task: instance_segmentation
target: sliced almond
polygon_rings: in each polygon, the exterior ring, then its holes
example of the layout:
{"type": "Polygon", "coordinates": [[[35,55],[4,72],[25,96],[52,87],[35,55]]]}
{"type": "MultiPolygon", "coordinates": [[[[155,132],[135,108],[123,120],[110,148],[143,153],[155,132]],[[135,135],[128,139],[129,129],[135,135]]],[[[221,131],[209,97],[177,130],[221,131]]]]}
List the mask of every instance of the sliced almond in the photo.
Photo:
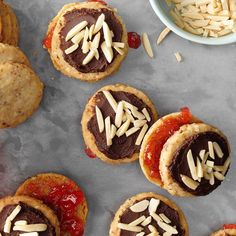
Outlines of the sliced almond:
{"type": "Polygon", "coordinates": [[[37,236],[40,234],[37,232],[30,232],[28,233],[22,233],[18,235],[20,236],[37,236]]]}
{"type": "Polygon", "coordinates": [[[128,137],[135,133],[139,130],[141,129],[138,127],[133,127],[131,128],[128,130],[127,130],[125,134],[126,134],[126,137],[128,137]]]}
{"type": "Polygon", "coordinates": [[[103,14],[101,14],[98,18],[95,25],[93,32],[95,34],[100,31],[103,26],[103,23],[105,19],[105,15],[103,14]]]}
{"type": "Polygon", "coordinates": [[[127,109],[125,109],[126,114],[125,112],[125,114],[128,119],[131,119],[129,120],[133,123],[135,121],[134,117],[133,117],[131,112],[127,109]]]}
{"type": "Polygon", "coordinates": [[[103,25],[103,32],[106,44],[107,47],[110,48],[112,47],[112,38],[110,30],[108,25],[104,20],[103,25]]]}
{"type": "Polygon", "coordinates": [[[224,166],[222,166],[214,165],[213,169],[218,172],[222,172],[224,170],[224,166]]]}
{"type": "Polygon", "coordinates": [[[211,172],[210,175],[210,179],[209,182],[211,186],[212,184],[212,187],[215,183],[215,178],[213,172],[211,172]]]}
{"type": "Polygon", "coordinates": [[[90,26],[92,27],[89,28],[89,39],[92,40],[94,28],[95,28],[95,25],[94,24],[90,26]]]}
{"type": "Polygon", "coordinates": [[[173,234],[178,234],[178,233],[177,229],[168,224],[167,224],[163,222],[159,221],[158,224],[160,227],[161,228],[167,232],[173,234]]]}
{"type": "Polygon", "coordinates": [[[141,232],[137,234],[135,235],[137,236],[144,236],[145,234],[145,232],[141,232]]]}
{"type": "Polygon", "coordinates": [[[158,232],[156,228],[152,225],[149,225],[148,228],[150,231],[150,232],[155,233],[153,232],[158,232]]]}
{"type": "Polygon", "coordinates": [[[215,178],[221,181],[223,181],[225,178],[226,177],[219,172],[215,171],[214,174],[215,178]]]}
{"type": "Polygon", "coordinates": [[[86,30],[82,30],[82,31],[75,35],[71,40],[74,44],[79,44],[84,37],[85,31],[86,30]]]}
{"type": "Polygon", "coordinates": [[[124,110],[123,112],[124,104],[123,106],[123,101],[119,102],[118,105],[116,114],[115,119],[115,124],[118,129],[120,126],[121,126],[123,118],[124,110]]]}
{"type": "Polygon", "coordinates": [[[145,120],[136,120],[132,123],[134,123],[134,127],[139,127],[137,128],[141,127],[147,123],[147,121],[145,120]]]}
{"type": "Polygon", "coordinates": [[[143,200],[137,203],[130,207],[130,210],[133,212],[137,213],[145,211],[149,205],[149,201],[145,199],[146,200],[143,200]]]}
{"type": "Polygon", "coordinates": [[[95,51],[91,50],[87,55],[83,61],[82,64],[85,65],[87,65],[90,61],[91,63],[91,61],[95,56],[95,51]]]}
{"type": "Polygon", "coordinates": [[[143,107],[142,112],[149,123],[151,120],[151,118],[146,108],[144,108],[143,107]]]}
{"type": "Polygon", "coordinates": [[[188,187],[193,190],[196,190],[199,185],[200,184],[187,176],[183,175],[181,175],[181,178],[184,184],[188,187]]]}
{"type": "Polygon", "coordinates": [[[18,220],[20,221],[16,221],[14,225],[27,225],[27,221],[25,220],[18,220]]]}
{"type": "Polygon", "coordinates": [[[182,16],[187,17],[193,19],[200,20],[204,20],[204,16],[203,18],[202,14],[196,13],[190,12],[192,13],[183,13],[182,16]]]}
{"type": "Polygon", "coordinates": [[[70,54],[78,49],[79,45],[77,44],[73,44],[73,45],[65,50],[65,54],[67,55],[70,54]]]}
{"type": "Polygon", "coordinates": [[[114,48],[120,55],[124,55],[124,51],[118,47],[114,46],[114,48]]]}
{"type": "Polygon", "coordinates": [[[17,215],[18,215],[21,210],[21,206],[19,205],[18,204],[7,218],[6,220],[13,221],[17,215]]]}
{"type": "Polygon", "coordinates": [[[89,42],[88,44],[89,31],[88,27],[86,27],[84,36],[83,41],[82,47],[82,51],[85,55],[89,50],[89,42]]]}
{"type": "Polygon", "coordinates": [[[209,161],[209,159],[206,163],[207,166],[213,168],[214,166],[214,162],[213,161],[209,161]]]}
{"type": "Polygon", "coordinates": [[[9,234],[11,232],[11,228],[12,224],[10,220],[7,219],[5,222],[3,230],[3,232],[9,234]]]}
{"type": "Polygon", "coordinates": [[[208,144],[209,156],[213,159],[215,159],[214,150],[213,146],[213,142],[209,141],[208,140],[208,144]]]}
{"type": "Polygon", "coordinates": [[[126,122],[117,130],[116,134],[119,138],[120,137],[125,134],[128,129],[130,124],[130,120],[128,120],[130,119],[126,120],[126,122]]]}
{"type": "Polygon", "coordinates": [[[143,139],[148,129],[148,125],[146,123],[142,128],[136,141],[135,145],[139,146],[140,145],[141,145],[143,139]]]}
{"type": "Polygon", "coordinates": [[[164,214],[163,213],[159,214],[159,215],[165,223],[170,224],[171,222],[171,220],[164,214]]]}
{"type": "Polygon", "coordinates": [[[119,223],[118,224],[118,228],[124,230],[126,230],[132,232],[140,232],[144,229],[142,227],[138,226],[131,226],[127,224],[119,223]]]}
{"type": "Polygon", "coordinates": [[[154,212],[156,212],[158,205],[159,207],[160,201],[159,199],[151,198],[149,205],[149,209],[148,207],[149,213],[154,212]]]}
{"type": "Polygon", "coordinates": [[[107,116],[105,120],[105,124],[106,138],[107,146],[111,146],[112,145],[111,132],[111,127],[110,116],[108,116],[108,118],[107,116]]]}
{"type": "Polygon", "coordinates": [[[72,38],[82,30],[88,25],[88,22],[87,21],[83,21],[81,22],[75,26],[70,30],[66,36],[66,39],[65,40],[67,41],[71,39],[72,38]]]}
{"type": "Polygon", "coordinates": [[[199,154],[200,157],[203,161],[205,155],[206,149],[205,151],[204,149],[200,151],[199,154]]]}
{"type": "Polygon", "coordinates": [[[152,218],[153,217],[149,216],[140,224],[145,227],[146,226],[151,223],[152,219],[152,218]]]}
{"type": "Polygon", "coordinates": [[[112,62],[113,56],[113,51],[111,47],[107,47],[107,45],[105,41],[101,44],[101,48],[103,53],[106,58],[106,60],[110,63],[112,62]]]}
{"type": "Polygon", "coordinates": [[[131,111],[133,116],[138,119],[140,120],[144,120],[145,118],[145,117],[142,113],[135,109],[132,109],[131,111]]]}
{"type": "Polygon", "coordinates": [[[29,225],[15,226],[13,227],[13,231],[17,231],[30,232],[43,232],[47,230],[47,225],[45,224],[27,224],[29,225]]]}
{"type": "Polygon", "coordinates": [[[112,45],[114,47],[123,48],[121,49],[125,48],[125,43],[119,42],[113,42],[112,45]]]}
{"type": "Polygon", "coordinates": [[[228,170],[229,167],[231,162],[231,158],[229,157],[228,157],[224,164],[224,171],[223,169],[222,173],[224,176],[228,170]]]}
{"type": "Polygon", "coordinates": [[[197,180],[198,178],[196,171],[196,167],[194,161],[191,149],[190,149],[187,154],[187,160],[188,164],[191,174],[191,175],[193,179],[193,180],[197,180]]]}
{"type": "Polygon", "coordinates": [[[138,108],[130,103],[125,101],[124,103],[126,108],[127,108],[132,111],[134,110],[138,110],[138,108]]]}
{"type": "Polygon", "coordinates": [[[219,158],[222,158],[224,155],[221,148],[217,142],[213,142],[213,146],[214,150],[219,158]]]}
{"type": "Polygon", "coordinates": [[[117,129],[115,126],[115,125],[112,124],[111,127],[111,131],[110,136],[111,134],[110,138],[113,139],[115,137],[117,129]]]}
{"type": "Polygon", "coordinates": [[[150,214],[156,222],[158,222],[163,221],[161,217],[157,214],[155,212],[151,212],[150,214]]]}
{"type": "Polygon", "coordinates": [[[128,224],[131,226],[136,226],[143,222],[146,218],[145,216],[142,216],[132,222],[128,224]]]}
{"type": "Polygon", "coordinates": [[[166,37],[171,31],[167,26],[160,34],[157,40],[157,45],[159,45],[166,37]]]}
{"type": "Polygon", "coordinates": [[[182,57],[180,53],[178,52],[177,52],[173,55],[175,55],[177,62],[181,62],[182,61],[182,57]]]}
{"type": "Polygon", "coordinates": [[[117,103],[109,91],[103,91],[103,93],[111,106],[116,113],[118,105],[117,103]]]}
{"type": "Polygon", "coordinates": [[[148,37],[147,33],[143,33],[142,36],[142,40],[144,48],[149,57],[152,58],[154,57],[153,51],[148,37]]]}
{"type": "Polygon", "coordinates": [[[98,49],[100,41],[100,40],[101,35],[99,31],[95,36],[91,44],[91,49],[95,49],[93,50],[98,49]]]}
{"type": "MultiPolygon", "coordinates": [[[[95,52],[95,56],[96,60],[99,60],[100,55],[99,54],[98,50],[96,49],[93,51],[95,52]]],[[[93,50],[93,49],[92,48],[92,50],[93,50]]]]}
{"type": "Polygon", "coordinates": [[[198,178],[202,178],[203,176],[203,170],[202,165],[198,157],[197,160],[197,174],[198,178]]]}

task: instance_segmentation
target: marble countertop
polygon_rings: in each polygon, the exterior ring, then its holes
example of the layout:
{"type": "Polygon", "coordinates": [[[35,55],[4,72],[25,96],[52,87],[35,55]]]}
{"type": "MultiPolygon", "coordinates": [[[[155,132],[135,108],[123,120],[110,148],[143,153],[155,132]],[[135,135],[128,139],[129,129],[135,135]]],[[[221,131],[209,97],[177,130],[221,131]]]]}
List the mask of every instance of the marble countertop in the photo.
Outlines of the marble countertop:
{"type": "Polygon", "coordinates": [[[1,148],[0,161],[0,196],[12,194],[18,185],[26,178],[41,172],[59,172],[72,178],[83,188],[89,203],[89,213],[85,236],[107,236],[113,214],[125,199],[139,192],[152,191],[162,194],[175,201],[184,211],[190,226],[190,236],[206,236],[226,222],[236,223],[235,208],[236,201],[235,172],[236,165],[234,161],[226,180],[218,189],[208,196],[191,199],[183,199],[170,196],[167,192],[148,182],[144,177],[138,163],[115,166],[110,166],[96,159],[88,159],[84,153],[84,146],[80,123],[82,113],[87,100],[96,90],[105,85],[116,83],[125,83],[141,89],[151,97],[161,116],[176,111],[181,107],[189,106],[194,114],[205,121],[218,127],[226,133],[231,143],[233,157],[236,149],[236,125],[235,121],[236,113],[236,65],[236,44],[215,47],[195,44],[182,39],[173,33],[157,48],[155,42],[158,34],[165,28],[151,8],[148,1],[140,0],[131,1],[123,0],[109,0],[110,4],[118,9],[125,22],[129,31],[144,32],[148,33],[154,48],[155,57],[152,61],[144,52],[142,47],[138,50],[131,50],[126,60],[117,74],[101,82],[91,84],[67,78],[56,71],[52,65],[47,52],[42,49],[41,41],[47,29],[48,22],[68,0],[19,0],[7,0],[13,7],[20,21],[21,35],[21,47],[28,56],[35,70],[46,85],[44,97],[40,108],[28,121],[14,129],[1,130],[0,135],[1,148]],[[178,64],[173,54],[178,51],[183,55],[183,62],[178,64]]]}

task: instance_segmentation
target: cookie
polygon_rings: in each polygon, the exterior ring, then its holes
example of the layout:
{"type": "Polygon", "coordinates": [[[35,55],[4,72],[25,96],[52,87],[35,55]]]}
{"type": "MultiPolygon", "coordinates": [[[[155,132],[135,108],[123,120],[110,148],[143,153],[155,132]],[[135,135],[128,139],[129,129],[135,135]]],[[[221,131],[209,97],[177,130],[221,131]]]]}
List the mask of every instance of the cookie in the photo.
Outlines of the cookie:
{"type": "Polygon", "coordinates": [[[188,225],[184,215],[180,208],[174,203],[163,196],[153,193],[141,193],[126,200],[120,207],[116,213],[110,228],[109,236],[135,236],[154,235],[152,236],[165,235],[188,236],[189,234],[188,225]]]}
{"type": "Polygon", "coordinates": [[[193,196],[203,196],[209,194],[219,186],[224,179],[230,165],[230,148],[227,139],[223,133],[214,127],[205,124],[193,116],[187,108],[178,113],[174,113],[164,117],[153,125],[145,137],[141,148],[140,157],[140,165],[145,175],[150,181],[166,190],[173,195],[186,197],[193,196]]]}
{"type": "Polygon", "coordinates": [[[27,66],[23,64],[15,63],[8,63],[0,64],[0,124],[0,128],[14,127],[22,123],[34,113],[38,107],[41,101],[43,93],[43,84],[35,73],[27,66]]]}
{"type": "Polygon", "coordinates": [[[0,3],[0,10],[1,8],[0,15],[0,20],[1,24],[0,31],[0,42],[3,43],[12,45],[17,46],[19,38],[19,28],[18,24],[17,19],[13,11],[10,6],[5,3],[5,2],[1,0],[0,3]]]}
{"type": "Polygon", "coordinates": [[[73,181],[65,176],[53,173],[45,173],[37,175],[26,180],[16,191],[16,195],[25,195],[37,198],[37,199],[41,200],[55,211],[60,221],[61,233],[62,236],[75,235],[82,236],[84,232],[84,229],[88,212],[88,208],[86,200],[84,195],[82,191],[78,185],[73,181]]]}
{"type": "Polygon", "coordinates": [[[55,236],[53,235],[60,236],[60,231],[59,222],[57,217],[51,209],[45,205],[40,201],[30,197],[24,196],[9,196],[0,200],[0,232],[2,236],[11,235],[18,235],[24,233],[33,233],[33,235],[46,236],[55,236]]]}
{"type": "Polygon", "coordinates": [[[92,82],[102,79],[117,71],[128,52],[127,33],[125,26],[121,18],[114,9],[97,2],[86,2],[82,3],[74,3],[65,5],[55,18],[54,18],[49,25],[47,35],[44,41],[44,47],[48,49],[52,60],[55,67],[64,74],[70,77],[87,81],[92,82]]]}
{"type": "Polygon", "coordinates": [[[114,85],[109,85],[104,87],[99,90],[91,97],[86,106],[81,121],[84,140],[87,147],[98,157],[102,160],[110,164],[116,164],[132,162],[138,159],[138,157],[142,140],[149,127],[157,120],[157,112],[151,100],[142,92],[130,86],[122,84],[118,84],[114,85]]]}
{"type": "Polygon", "coordinates": [[[30,67],[31,67],[29,61],[24,53],[17,47],[11,45],[0,43],[0,64],[2,64],[8,62],[18,63],[26,65],[30,67]]]}
{"type": "Polygon", "coordinates": [[[221,228],[223,229],[217,230],[219,231],[213,233],[213,234],[210,235],[213,236],[236,236],[236,225],[234,224],[226,224],[221,228]]]}

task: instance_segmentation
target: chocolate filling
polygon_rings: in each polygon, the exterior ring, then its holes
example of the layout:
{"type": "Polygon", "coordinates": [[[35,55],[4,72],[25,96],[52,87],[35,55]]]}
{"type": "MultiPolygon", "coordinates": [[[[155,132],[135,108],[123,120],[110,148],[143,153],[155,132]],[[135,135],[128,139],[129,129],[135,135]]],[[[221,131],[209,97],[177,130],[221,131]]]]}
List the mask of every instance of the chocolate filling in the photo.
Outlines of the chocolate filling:
{"type": "MultiPolygon", "coordinates": [[[[140,130],[126,138],[125,134],[119,138],[116,136],[113,138],[111,146],[107,146],[106,141],[106,135],[104,130],[102,134],[99,131],[95,110],[94,108],[94,116],[90,120],[87,125],[88,129],[94,136],[96,140],[96,144],[100,152],[104,153],[107,157],[113,160],[116,160],[131,157],[134,153],[138,153],[140,150],[140,146],[136,146],[135,143],[140,132],[140,130]]],[[[125,92],[118,91],[114,92],[115,91],[109,91],[117,102],[118,102],[123,100],[130,103],[138,108],[139,111],[141,112],[143,108],[146,108],[151,118],[151,121],[147,123],[149,127],[154,123],[154,119],[153,114],[151,110],[143,101],[133,94],[125,92]]],[[[100,92],[95,96],[96,104],[100,109],[103,115],[104,119],[109,116],[111,117],[111,123],[115,124],[115,113],[107,100],[102,92],[100,92]]],[[[132,123],[129,128],[133,127],[132,123]]]]}
{"type": "Polygon", "coordinates": [[[214,185],[210,185],[209,180],[207,180],[204,177],[195,191],[187,187],[182,181],[180,175],[182,174],[192,178],[191,175],[187,160],[187,153],[191,148],[195,164],[196,166],[197,161],[197,157],[199,157],[199,152],[204,149],[208,151],[208,141],[217,142],[221,148],[224,154],[223,158],[218,158],[216,154],[215,155],[214,163],[216,165],[222,166],[225,162],[229,156],[229,149],[227,141],[223,137],[218,134],[214,132],[205,132],[196,135],[188,139],[179,149],[175,154],[171,165],[169,168],[173,179],[185,190],[195,195],[199,196],[203,196],[208,194],[218,187],[222,182],[215,178],[215,182],[214,185]]]}
{"type": "MultiPolygon", "coordinates": [[[[178,232],[179,233],[174,235],[178,236],[182,236],[185,235],[185,229],[183,229],[180,223],[180,218],[178,212],[167,205],[163,202],[161,201],[157,209],[156,214],[160,214],[162,213],[172,222],[168,225],[175,226],[178,232]]],[[[148,207],[144,212],[136,213],[132,212],[128,207],[120,218],[120,222],[126,224],[128,224],[142,216],[148,217],[150,215],[148,209],[148,207]]],[[[152,218],[150,225],[153,225],[158,231],[161,236],[165,231],[161,228],[158,225],[156,221],[152,218]]],[[[121,232],[120,236],[133,236],[137,235],[137,233],[124,230],[121,230],[121,232]]],[[[151,233],[147,226],[143,227],[144,229],[141,231],[146,233],[144,234],[146,235],[150,233],[151,233]]],[[[147,198],[145,199],[149,200],[152,198],[147,198]]],[[[136,201],[134,204],[137,203],[136,201]]]]}
{"type": "MultiPolygon", "coordinates": [[[[66,35],[72,28],[78,24],[83,21],[87,21],[88,23],[87,27],[89,28],[91,25],[95,24],[99,16],[103,13],[105,16],[105,20],[109,27],[114,33],[113,42],[121,42],[122,40],[123,30],[122,26],[120,22],[112,11],[104,8],[98,9],[90,9],[84,8],[80,9],[74,10],[64,15],[65,25],[62,29],[60,33],[60,47],[63,52],[64,59],[73,67],[79,71],[83,73],[87,73],[104,72],[109,65],[102,51],[100,46],[104,39],[103,30],[100,30],[101,35],[100,44],[98,49],[99,55],[99,60],[94,58],[86,65],[82,65],[82,63],[87,54],[83,54],[81,47],[82,45],[82,40],[78,49],[70,54],[66,55],[64,51],[74,44],[69,40],[67,43],[65,40],[66,35]]],[[[113,60],[119,54],[113,49],[114,55],[113,60]]]]}
{"type": "MultiPolygon", "coordinates": [[[[21,207],[21,211],[20,212],[15,218],[12,222],[12,227],[13,227],[15,222],[21,220],[26,220],[28,224],[35,224],[39,223],[48,225],[47,226],[47,230],[43,232],[39,232],[39,236],[56,236],[55,229],[51,224],[48,219],[44,216],[42,212],[23,203],[18,203],[21,207]]],[[[8,205],[4,207],[0,213],[0,231],[3,236],[9,235],[14,236],[18,236],[20,233],[24,233],[20,231],[13,231],[11,227],[11,233],[9,234],[4,233],[3,231],[6,219],[10,215],[17,205],[8,205]]]]}

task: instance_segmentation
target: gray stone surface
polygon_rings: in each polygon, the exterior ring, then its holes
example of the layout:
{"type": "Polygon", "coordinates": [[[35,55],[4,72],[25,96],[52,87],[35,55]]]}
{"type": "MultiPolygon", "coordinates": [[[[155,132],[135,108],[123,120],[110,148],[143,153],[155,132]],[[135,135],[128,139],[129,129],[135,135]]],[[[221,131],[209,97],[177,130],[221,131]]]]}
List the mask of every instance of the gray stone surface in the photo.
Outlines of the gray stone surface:
{"type": "MultiPolygon", "coordinates": [[[[0,154],[0,195],[12,194],[18,185],[26,178],[37,173],[46,171],[62,173],[76,180],[85,191],[89,204],[90,211],[85,236],[103,236],[108,235],[109,225],[112,219],[112,215],[126,198],[140,192],[149,191],[154,191],[162,194],[177,202],[183,209],[190,225],[190,236],[206,236],[226,222],[236,222],[235,209],[236,198],[235,175],[235,162],[233,164],[226,181],[214,192],[208,196],[192,199],[175,198],[147,181],[142,174],[138,163],[118,166],[110,166],[100,161],[87,158],[85,154],[80,124],[81,116],[87,99],[100,87],[109,84],[123,82],[141,89],[151,97],[158,109],[161,116],[177,110],[183,106],[189,106],[194,114],[223,130],[228,136],[231,142],[233,156],[236,148],[236,128],[235,124],[236,110],[235,100],[236,82],[235,76],[236,70],[235,44],[226,46],[213,47],[194,44],[171,34],[158,48],[154,46],[155,58],[154,60],[149,59],[141,47],[139,50],[131,50],[120,71],[115,75],[101,82],[90,84],[67,78],[56,71],[52,65],[47,52],[42,49],[41,43],[49,21],[68,0],[8,0],[15,10],[20,21],[21,31],[21,47],[29,57],[34,68],[46,85],[45,93],[41,107],[28,121],[16,128],[0,131],[0,138],[1,147],[0,154]],[[174,56],[175,51],[180,51],[184,58],[183,62],[178,64],[174,56]]],[[[164,27],[151,8],[148,1],[142,0],[129,1],[125,0],[108,0],[112,5],[118,8],[127,25],[128,31],[148,32],[154,45],[157,36],[164,27]]]]}

